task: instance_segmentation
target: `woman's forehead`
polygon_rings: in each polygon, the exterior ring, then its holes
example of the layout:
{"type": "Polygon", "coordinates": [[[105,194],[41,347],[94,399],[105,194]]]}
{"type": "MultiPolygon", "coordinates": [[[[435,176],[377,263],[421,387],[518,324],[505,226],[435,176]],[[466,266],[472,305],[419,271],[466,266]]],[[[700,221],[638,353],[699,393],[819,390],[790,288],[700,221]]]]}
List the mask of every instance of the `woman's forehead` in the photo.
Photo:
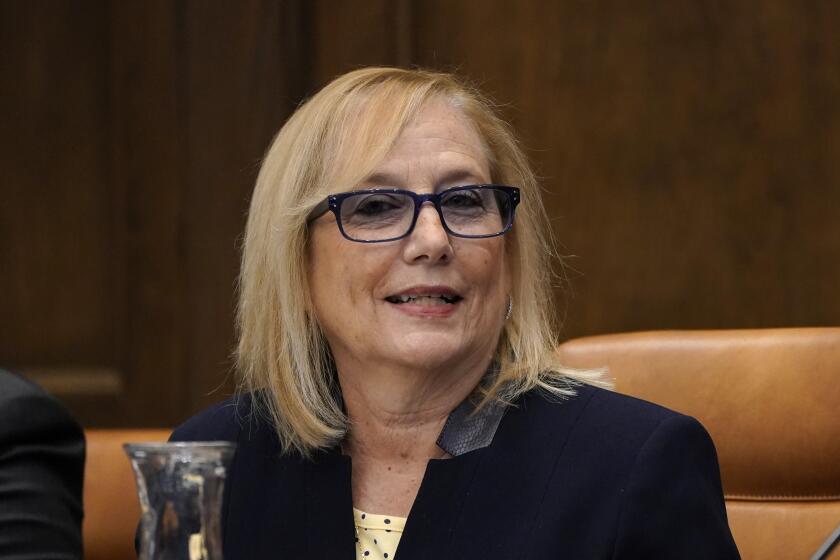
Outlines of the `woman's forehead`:
{"type": "MultiPolygon", "coordinates": [[[[411,184],[420,183],[435,187],[457,184],[490,182],[490,174],[486,146],[473,123],[462,112],[443,99],[435,99],[426,102],[396,135],[392,134],[390,146],[377,146],[378,158],[369,160],[363,174],[358,168],[352,187],[359,188],[373,185],[407,187],[411,184]]],[[[352,162],[347,162],[348,171],[353,167],[352,162]]]]}

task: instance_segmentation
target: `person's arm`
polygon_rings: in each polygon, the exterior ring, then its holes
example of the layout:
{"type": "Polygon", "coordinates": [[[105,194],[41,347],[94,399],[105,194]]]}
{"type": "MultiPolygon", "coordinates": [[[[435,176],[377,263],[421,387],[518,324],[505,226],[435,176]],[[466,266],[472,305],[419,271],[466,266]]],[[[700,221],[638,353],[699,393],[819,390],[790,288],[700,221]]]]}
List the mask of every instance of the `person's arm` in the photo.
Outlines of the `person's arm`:
{"type": "Polygon", "coordinates": [[[36,386],[14,375],[0,371],[0,559],[37,558],[44,560],[81,559],[82,488],[84,472],[85,444],[82,430],[58,402],[36,386]]]}
{"type": "Polygon", "coordinates": [[[738,559],[739,555],[728,525],[716,453],[711,439],[700,423],[690,417],[679,415],[665,419],[652,434],[640,452],[630,481],[625,491],[614,559],[646,558],[715,559],[738,559]]]}

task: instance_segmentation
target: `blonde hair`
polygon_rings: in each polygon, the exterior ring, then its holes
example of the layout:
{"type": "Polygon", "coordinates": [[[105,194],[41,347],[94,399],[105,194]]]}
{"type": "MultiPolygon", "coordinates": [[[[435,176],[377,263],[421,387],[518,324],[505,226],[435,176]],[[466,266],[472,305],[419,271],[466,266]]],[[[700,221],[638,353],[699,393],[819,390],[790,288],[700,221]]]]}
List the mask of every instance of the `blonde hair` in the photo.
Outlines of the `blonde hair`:
{"type": "Polygon", "coordinates": [[[351,72],[334,80],[300,107],[279,131],[266,155],[256,183],[247,222],[239,285],[237,366],[240,376],[240,392],[253,394],[255,410],[270,419],[286,452],[293,449],[304,455],[336,443],[346,434],[347,419],[342,409],[329,348],[314,317],[307,279],[308,214],[330,192],[348,189],[371,173],[421,107],[431,99],[446,99],[472,122],[484,142],[493,182],[519,186],[522,199],[513,229],[506,234],[505,245],[512,264],[512,316],[505,323],[496,354],[498,373],[493,382],[481,388],[482,405],[495,398],[509,402],[525,391],[540,387],[559,397],[573,394],[575,382],[600,383],[598,374],[563,367],[557,360],[553,310],[551,258],[555,255],[536,179],[509,126],[497,116],[493,104],[478,91],[450,74],[393,68],[367,68],[351,72]]]}

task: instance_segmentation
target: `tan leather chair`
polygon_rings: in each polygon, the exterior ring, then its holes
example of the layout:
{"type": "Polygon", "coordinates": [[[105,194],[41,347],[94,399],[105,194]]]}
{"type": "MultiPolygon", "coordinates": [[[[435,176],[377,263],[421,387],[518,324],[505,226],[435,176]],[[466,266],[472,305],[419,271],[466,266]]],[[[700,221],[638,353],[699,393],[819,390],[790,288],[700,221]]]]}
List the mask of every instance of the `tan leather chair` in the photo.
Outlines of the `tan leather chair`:
{"type": "Polygon", "coordinates": [[[147,430],[86,430],[87,448],[84,488],[84,507],[83,538],[86,560],[134,560],[136,556],[134,548],[134,537],[140,513],[134,476],[128,459],[121,446],[128,442],[152,442],[167,441],[170,430],[151,429],[147,430]]]}
{"type": "MultiPolygon", "coordinates": [[[[580,368],[608,366],[617,391],[657,403],[698,418],[710,432],[718,452],[730,525],[743,558],[750,560],[809,559],[840,523],[840,328],[803,328],[797,329],[644,332],[589,337],[571,340],[560,346],[560,354],[566,364],[580,368]]],[[[828,558],[840,559],[840,546],[828,558]]]]}

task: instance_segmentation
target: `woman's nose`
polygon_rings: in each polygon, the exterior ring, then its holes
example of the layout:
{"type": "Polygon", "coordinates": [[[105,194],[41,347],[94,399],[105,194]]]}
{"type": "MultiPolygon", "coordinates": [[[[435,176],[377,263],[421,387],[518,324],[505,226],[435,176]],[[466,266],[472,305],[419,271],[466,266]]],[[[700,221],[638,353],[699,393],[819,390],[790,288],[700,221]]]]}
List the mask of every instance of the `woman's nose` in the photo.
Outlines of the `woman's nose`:
{"type": "Polygon", "coordinates": [[[440,216],[433,204],[426,202],[421,208],[414,229],[408,237],[408,242],[405,249],[406,260],[413,262],[427,259],[431,262],[445,261],[451,258],[452,254],[451,240],[441,221],[440,216]]]}

